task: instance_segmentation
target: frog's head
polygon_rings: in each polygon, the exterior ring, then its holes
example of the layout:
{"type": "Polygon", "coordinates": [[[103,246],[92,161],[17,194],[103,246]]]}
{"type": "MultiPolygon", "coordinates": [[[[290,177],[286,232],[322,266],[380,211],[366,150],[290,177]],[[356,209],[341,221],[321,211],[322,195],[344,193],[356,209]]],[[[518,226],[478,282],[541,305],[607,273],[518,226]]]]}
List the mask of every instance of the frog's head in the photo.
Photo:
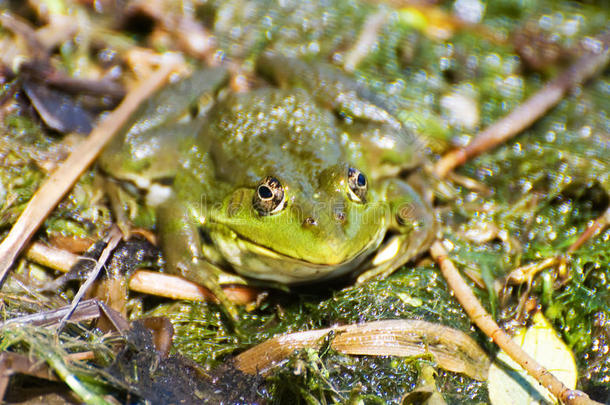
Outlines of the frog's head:
{"type": "Polygon", "coordinates": [[[212,237],[225,257],[229,261],[243,273],[258,278],[271,279],[284,282],[296,282],[322,278],[326,275],[349,271],[360,263],[371,250],[376,248],[385,234],[387,209],[380,202],[375,190],[369,187],[366,174],[348,165],[340,164],[323,170],[310,184],[289,181],[273,174],[261,179],[254,187],[236,189],[212,215],[217,232],[212,237]],[[264,274],[271,271],[278,274],[264,274]]]}

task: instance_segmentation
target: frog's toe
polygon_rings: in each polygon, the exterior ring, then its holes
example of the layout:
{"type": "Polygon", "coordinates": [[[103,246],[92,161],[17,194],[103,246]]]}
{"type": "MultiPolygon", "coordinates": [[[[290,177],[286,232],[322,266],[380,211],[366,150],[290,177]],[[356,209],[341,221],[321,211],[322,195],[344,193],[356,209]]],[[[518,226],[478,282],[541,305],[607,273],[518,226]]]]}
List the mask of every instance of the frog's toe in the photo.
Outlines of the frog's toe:
{"type": "Polygon", "coordinates": [[[378,251],[371,261],[372,267],[359,275],[356,280],[356,284],[361,284],[373,278],[383,278],[389,275],[408,260],[402,252],[404,250],[407,239],[406,235],[393,235],[378,251]]]}
{"type": "Polygon", "coordinates": [[[243,278],[234,274],[224,273],[224,272],[218,275],[218,284],[223,285],[248,285],[248,282],[243,278]]]}
{"type": "Polygon", "coordinates": [[[239,318],[238,311],[236,306],[228,297],[223,290],[218,282],[214,281],[215,282],[203,284],[204,286],[210,290],[215,296],[226,315],[233,321],[237,321],[239,318]]]}

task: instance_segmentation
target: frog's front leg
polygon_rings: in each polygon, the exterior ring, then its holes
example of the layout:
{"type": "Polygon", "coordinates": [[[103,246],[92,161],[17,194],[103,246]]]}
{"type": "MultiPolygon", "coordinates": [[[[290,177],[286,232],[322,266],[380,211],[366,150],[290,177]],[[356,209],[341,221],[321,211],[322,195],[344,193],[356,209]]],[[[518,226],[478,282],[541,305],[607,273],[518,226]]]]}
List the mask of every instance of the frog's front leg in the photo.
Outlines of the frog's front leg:
{"type": "Polygon", "coordinates": [[[227,314],[233,319],[237,319],[237,310],[235,306],[228,298],[222,289],[220,284],[243,284],[247,283],[241,278],[227,273],[215,265],[206,260],[202,252],[202,242],[199,232],[198,223],[188,208],[177,198],[171,197],[157,207],[157,212],[160,240],[166,263],[166,270],[171,273],[176,274],[207,288],[214,294],[227,314]]]}
{"type": "Polygon", "coordinates": [[[381,246],[370,262],[370,267],[358,277],[357,283],[361,283],[376,277],[385,277],[416,256],[428,249],[437,236],[437,221],[431,202],[426,199],[413,187],[408,183],[399,179],[388,179],[385,184],[386,206],[389,221],[388,234],[385,243],[381,246]]]}

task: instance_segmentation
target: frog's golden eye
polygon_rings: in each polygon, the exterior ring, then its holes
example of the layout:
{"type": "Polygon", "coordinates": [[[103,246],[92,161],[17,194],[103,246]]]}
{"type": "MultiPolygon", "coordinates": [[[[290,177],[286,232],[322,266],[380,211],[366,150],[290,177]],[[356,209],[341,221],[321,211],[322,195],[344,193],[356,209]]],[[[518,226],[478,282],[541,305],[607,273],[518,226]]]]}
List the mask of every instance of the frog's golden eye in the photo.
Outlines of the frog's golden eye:
{"type": "Polygon", "coordinates": [[[256,211],[262,216],[272,215],[282,210],[286,205],[284,189],[279,181],[275,177],[268,176],[259,183],[253,196],[252,204],[256,211]]]}
{"type": "Polygon", "coordinates": [[[368,184],[366,177],[363,173],[358,170],[353,168],[348,168],[348,184],[349,188],[348,193],[350,198],[354,201],[363,203],[366,202],[366,195],[368,184]]]}

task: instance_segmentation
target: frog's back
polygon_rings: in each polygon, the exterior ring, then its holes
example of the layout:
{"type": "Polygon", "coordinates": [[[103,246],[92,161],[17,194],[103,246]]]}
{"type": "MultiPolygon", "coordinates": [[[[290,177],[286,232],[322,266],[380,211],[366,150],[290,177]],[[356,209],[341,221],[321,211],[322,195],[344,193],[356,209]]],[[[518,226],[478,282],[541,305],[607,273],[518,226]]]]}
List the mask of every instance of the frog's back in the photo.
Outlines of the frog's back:
{"type": "Polygon", "coordinates": [[[331,112],[318,107],[309,94],[301,90],[284,90],[268,88],[245,93],[230,95],[214,107],[210,113],[210,118],[202,137],[209,137],[211,142],[209,149],[214,166],[217,178],[245,185],[254,184],[267,175],[280,174],[302,184],[311,182],[321,171],[345,158],[340,134],[334,121],[335,119],[331,112]]]}

